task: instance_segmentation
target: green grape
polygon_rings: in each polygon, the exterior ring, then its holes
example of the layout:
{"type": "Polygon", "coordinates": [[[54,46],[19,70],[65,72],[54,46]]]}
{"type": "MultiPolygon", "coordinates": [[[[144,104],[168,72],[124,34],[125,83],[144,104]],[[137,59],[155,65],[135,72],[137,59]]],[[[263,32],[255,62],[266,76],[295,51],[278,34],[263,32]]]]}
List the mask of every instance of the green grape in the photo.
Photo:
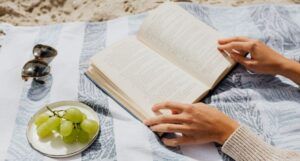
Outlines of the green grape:
{"type": "Polygon", "coordinates": [[[60,126],[56,126],[58,127],[53,131],[55,131],[59,133],[60,133],[60,126]]]}
{"type": "Polygon", "coordinates": [[[83,113],[79,110],[75,108],[70,108],[66,110],[64,116],[62,116],[66,119],[75,123],[79,123],[81,122],[83,117],[82,115],[83,113]]]}
{"type": "Polygon", "coordinates": [[[88,142],[90,138],[89,139],[89,134],[86,132],[82,130],[78,130],[78,141],[81,143],[87,143],[88,142]]]}
{"type": "Polygon", "coordinates": [[[60,126],[60,134],[63,136],[67,136],[71,134],[73,130],[74,126],[72,122],[70,121],[65,120],[64,122],[63,120],[60,126]]]}
{"type": "Polygon", "coordinates": [[[43,123],[37,128],[37,133],[39,137],[44,138],[50,134],[51,134],[52,130],[54,130],[60,125],[61,119],[59,117],[55,116],[54,116],[50,118],[45,122],[43,123]]]}
{"type": "Polygon", "coordinates": [[[82,113],[82,121],[86,119],[87,118],[86,114],[82,113]]]}
{"type": "Polygon", "coordinates": [[[49,129],[47,122],[43,123],[37,128],[37,133],[40,138],[44,138],[50,135],[51,133],[51,129],[49,129]]]}
{"type": "Polygon", "coordinates": [[[46,123],[48,124],[50,130],[56,130],[57,128],[61,123],[61,119],[59,117],[55,116],[51,117],[46,123]]]}
{"type": "Polygon", "coordinates": [[[95,135],[98,130],[99,126],[97,122],[93,120],[87,119],[86,119],[82,121],[80,125],[81,129],[86,132],[92,136],[95,135]]]}
{"type": "Polygon", "coordinates": [[[45,122],[49,119],[49,115],[45,113],[43,113],[39,115],[35,118],[35,122],[34,122],[36,126],[40,126],[41,124],[45,122]]]}
{"type": "Polygon", "coordinates": [[[70,144],[74,143],[77,139],[77,131],[76,130],[72,130],[71,134],[67,136],[65,136],[63,137],[63,141],[68,144],[70,144]]]}

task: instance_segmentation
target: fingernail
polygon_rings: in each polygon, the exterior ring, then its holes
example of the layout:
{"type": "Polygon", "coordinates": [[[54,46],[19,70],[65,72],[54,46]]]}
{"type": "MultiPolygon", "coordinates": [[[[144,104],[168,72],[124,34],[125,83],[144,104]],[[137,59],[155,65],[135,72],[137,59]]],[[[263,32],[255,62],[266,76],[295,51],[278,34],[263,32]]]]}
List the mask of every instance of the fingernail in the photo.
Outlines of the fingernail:
{"type": "Polygon", "coordinates": [[[155,110],[155,107],[157,106],[153,105],[151,109],[153,110],[151,111],[155,110]]]}
{"type": "Polygon", "coordinates": [[[152,104],[152,108],[154,108],[160,104],[157,103],[153,105],[152,104]]]}

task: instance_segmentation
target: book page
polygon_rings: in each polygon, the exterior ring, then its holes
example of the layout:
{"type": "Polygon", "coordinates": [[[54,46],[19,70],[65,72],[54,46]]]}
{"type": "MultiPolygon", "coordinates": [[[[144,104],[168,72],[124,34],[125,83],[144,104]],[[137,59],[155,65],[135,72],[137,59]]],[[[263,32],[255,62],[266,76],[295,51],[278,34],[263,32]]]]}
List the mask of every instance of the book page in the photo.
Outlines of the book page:
{"type": "Polygon", "coordinates": [[[139,41],[135,37],[131,37],[106,49],[92,58],[92,65],[96,67],[99,70],[108,78],[124,93],[140,107],[151,116],[153,115],[151,108],[154,104],[164,101],[170,100],[187,103],[192,103],[202,94],[206,93],[209,89],[207,86],[202,83],[169,62],[139,41]]]}
{"type": "Polygon", "coordinates": [[[217,40],[222,37],[219,33],[193,16],[176,4],[170,3],[162,5],[155,10],[149,13],[149,14],[143,23],[137,37],[151,48],[158,51],[158,53],[194,77],[211,87],[218,81],[220,76],[234,64],[232,60],[221,54],[217,49],[217,40]]]}
{"type": "Polygon", "coordinates": [[[110,96],[124,107],[126,107],[125,110],[129,110],[132,114],[140,120],[144,120],[144,119],[148,118],[147,115],[143,109],[139,108],[135,102],[133,101],[116,86],[100,71],[95,67],[92,66],[91,65],[86,73],[96,84],[110,96]]]}

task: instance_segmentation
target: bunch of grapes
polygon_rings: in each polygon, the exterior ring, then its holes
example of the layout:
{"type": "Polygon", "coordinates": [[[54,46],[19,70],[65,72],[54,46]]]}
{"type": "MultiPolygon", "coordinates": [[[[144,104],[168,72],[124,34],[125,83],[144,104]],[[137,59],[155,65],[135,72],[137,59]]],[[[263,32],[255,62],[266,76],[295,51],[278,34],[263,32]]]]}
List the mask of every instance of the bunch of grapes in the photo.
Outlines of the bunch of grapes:
{"type": "Polygon", "coordinates": [[[53,134],[55,132],[59,133],[65,143],[71,144],[77,141],[81,143],[85,143],[87,142],[97,133],[99,126],[97,122],[93,120],[89,119],[87,119],[86,115],[76,108],[71,108],[64,110],[53,110],[48,107],[46,108],[52,113],[50,114],[46,113],[46,112],[41,114],[37,116],[35,120],[35,124],[37,127],[37,133],[40,138],[44,138],[49,136],[53,134]]]}

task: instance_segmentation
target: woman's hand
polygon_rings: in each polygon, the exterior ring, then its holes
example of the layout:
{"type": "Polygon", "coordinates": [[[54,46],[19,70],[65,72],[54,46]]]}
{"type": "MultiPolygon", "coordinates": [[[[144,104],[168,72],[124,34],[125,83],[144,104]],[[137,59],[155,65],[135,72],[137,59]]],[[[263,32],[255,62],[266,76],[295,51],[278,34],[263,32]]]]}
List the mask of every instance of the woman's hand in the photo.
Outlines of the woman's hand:
{"type": "Polygon", "coordinates": [[[234,37],[232,38],[222,39],[218,41],[219,44],[218,49],[223,53],[228,53],[231,58],[237,62],[243,65],[248,69],[255,72],[259,73],[268,74],[274,75],[279,74],[283,75],[285,65],[289,63],[290,60],[287,59],[281,55],[258,40],[256,40],[244,37],[234,37]],[[251,55],[251,59],[245,58],[244,55],[249,52],[251,55]]]}
{"type": "Polygon", "coordinates": [[[174,146],[186,144],[201,144],[211,142],[216,142],[222,145],[226,140],[238,127],[238,123],[227,116],[223,113],[219,111],[215,108],[209,106],[202,103],[192,104],[185,104],[173,102],[166,102],[155,105],[152,109],[155,112],[166,109],[171,110],[173,114],[169,115],[161,115],[143,121],[146,125],[150,126],[151,130],[164,133],[167,132],[172,132],[181,133],[182,136],[175,138],[170,139],[164,138],[162,140],[166,145],[170,146],[174,146]]]}
{"type": "Polygon", "coordinates": [[[239,63],[243,65],[248,69],[255,72],[259,73],[275,75],[277,74],[282,75],[290,79],[296,83],[300,85],[300,65],[298,62],[287,59],[258,40],[254,40],[249,38],[243,37],[235,37],[231,38],[223,39],[219,40],[219,44],[218,49],[223,53],[227,53],[234,60],[239,63]],[[249,52],[251,55],[251,59],[245,58],[244,55],[249,52]]]}

